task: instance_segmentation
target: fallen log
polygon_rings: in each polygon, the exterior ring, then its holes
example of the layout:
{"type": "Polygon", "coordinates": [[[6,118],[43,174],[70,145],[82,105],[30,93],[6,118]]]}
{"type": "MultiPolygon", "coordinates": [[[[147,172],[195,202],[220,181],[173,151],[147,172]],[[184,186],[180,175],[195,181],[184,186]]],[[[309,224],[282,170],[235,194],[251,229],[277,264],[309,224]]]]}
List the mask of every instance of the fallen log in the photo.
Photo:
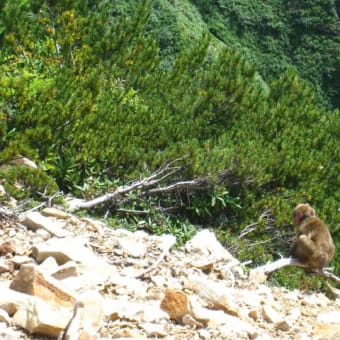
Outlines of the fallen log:
{"type": "MultiPolygon", "coordinates": [[[[274,272],[286,266],[296,266],[305,268],[309,268],[308,267],[300,262],[295,258],[291,257],[287,258],[282,258],[277,260],[273,262],[268,263],[262,266],[256,268],[252,270],[253,274],[256,273],[262,273],[266,276],[268,276],[274,272]]],[[[313,274],[317,275],[321,275],[320,276],[331,280],[337,284],[340,284],[340,278],[335,275],[324,269],[322,272],[314,273],[313,274]]]]}

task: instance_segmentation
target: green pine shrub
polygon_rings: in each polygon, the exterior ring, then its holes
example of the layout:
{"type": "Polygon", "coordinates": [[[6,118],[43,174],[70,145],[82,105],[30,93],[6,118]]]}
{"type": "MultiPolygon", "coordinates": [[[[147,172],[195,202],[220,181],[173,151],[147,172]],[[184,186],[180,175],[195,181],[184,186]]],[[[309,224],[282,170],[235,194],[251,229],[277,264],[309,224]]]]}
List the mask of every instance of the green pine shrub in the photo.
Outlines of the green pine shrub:
{"type": "Polygon", "coordinates": [[[47,175],[45,171],[38,169],[33,168],[26,166],[16,166],[9,165],[3,166],[0,170],[0,180],[4,186],[6,192],[8,196],[15,198],[16,200],[23,201],[33,197],[37,199],[41,199],[42,195],[46,196],[51,196],[58,191],[58,187],[54,179],[47,175]]]}
{"type": "MultiPolygon", "coordinates": [[[[136,8],[121,1],[117,2],[65,2],[23,1],[16,7],[7,0],[0,15],[0,58],[0,160],[2,164],[19,154],[29,156],[39,163],[40,170],[13,167],[1,172],[10,193],[20,200],[39,192],[54,193],[57,189],[87,198],[98,196],[128,181],[148,175],[165,162],[182,157],[182,169],[168,182],[209,176],[212,184],[199,192],[181,191],[142,202],[135,192],[130,209],[147,209],[149,218],[125,216],[119,222],[136,229],[139,221],[154,233],[172,232],[183,242],[195,232],[192,224],[215,229],[221,241],[242,260],[253,260],[254,266],[287,254],[293,233],[291,215],[294,207],[298,202],[308,201],[329,226],[339,247],[338,227],[339,177],[339,111],[322,108],[315,91],[303,81],[295,69],[283,67],[274,57],[272,63],[279,75],[266,83],[261,77],[264,73],[258,62],[251,63],[238,51],[230,47],[216,49],[207,33],[189,47],[176,52],[171,61],[164,59],[149,25],[153,12],[146,2],[136,8]],[[160,204],[167,208],[174,208],[171,214],[162,216],[157,209],[160,204]],[[119,16],[127,11],[129,15],[119,16]]],[[[255,29],[264,17],[267,21],[264,29],[271,27],[271,35],[284,35],[282,21],[275,26],[275,13],[259,13],[256,6],[246,7],[243,1],[228,3],[219,2],[219,6],[237,18],[235,25],[246,35],[246,28],[255,29]]],[[[278,272],[276,282],[292,286],[301,283],[296,277],[291,280],[278,272]]],[[[338,254],[333,263],[338,271],[338,254]]],[[[94,210],[99,214],[110,206],[94,210]]],[[[163,32],[163,42],[171,38],[163,32]]]]}

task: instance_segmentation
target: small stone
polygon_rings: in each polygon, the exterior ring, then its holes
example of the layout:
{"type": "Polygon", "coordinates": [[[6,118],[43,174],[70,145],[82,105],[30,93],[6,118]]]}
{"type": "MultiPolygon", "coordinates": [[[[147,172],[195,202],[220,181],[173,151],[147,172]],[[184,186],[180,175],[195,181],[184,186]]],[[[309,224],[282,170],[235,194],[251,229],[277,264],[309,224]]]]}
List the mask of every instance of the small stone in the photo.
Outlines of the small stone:
{"type": "Polygon", "coordinates": [[[277,323],[282,321],[283,320],[283,316],[271,307],[267,305],[263,305],[262,310],[262,315],[265,321],[272,323],[277,323]]]}
{"type": "Polygon", "coordinates": [[[8,233],[8,235],[10,238],[14,238],[15,237],[17,233],[15,229],[10,229],[8,233]]]}
{"type": "Polygon", "coordinates": [[[282,331],[289,331],[290,327],[287,321],[285,320],[281,320],[283,321],[278,322],[275,324],[275,328],[282,331]]]}
{"type": "Polygon", "coordinates": [[[45,241],[51,238],[52,235],[46,230],[44,229],[40,229],[36,230],[36,235],[40,237],[41,239],[45,241]]]}
{"type": "Polygon", "coordinates": [[[287,331],[291,328],[290,327],[288,323],[283,317],[283,315],[278,312],[271,307],[267,305],[263,305],[262,310],[262,314],[265,321],[275,324],[275,328],[283,331],[287,331]]]}
{"type": "Polygon", "coordinates": [[[14,242],[15,241],[10,240],[8,241],[6,241],[0,244],[0,255],[15,254],[16,252],[16,246],[14,242]]]}
{"type": "Polygon", "coordinates": [[[197,321],[192,315],[188,314],[187,314],[182,317],[182,321],[181,321],[184,326],[189,326],[193,328],[202,328],[203,326],[203,324],[197,321]]]}
{"type": "Polygon", "coordinates": [[[206,339],[207,340],[212,338],[210,332],[206,329],[202,329],[198,330],[198,332],[200,336],[202,339],[206,339]]]}
{"type": "Polygon", "coordinates": [[[259,312],[256,310],[251,310],[248,314],[249,317],[255,320],[255,321],[259,319],[259,312]]]}
{"type": "Polygon", "coordinates": [[[255,269],[251,269],[249,275],[249,281],[252,285],[257,286],[266,282],[267,280],[267,276],[263,271],[255,269]]]}

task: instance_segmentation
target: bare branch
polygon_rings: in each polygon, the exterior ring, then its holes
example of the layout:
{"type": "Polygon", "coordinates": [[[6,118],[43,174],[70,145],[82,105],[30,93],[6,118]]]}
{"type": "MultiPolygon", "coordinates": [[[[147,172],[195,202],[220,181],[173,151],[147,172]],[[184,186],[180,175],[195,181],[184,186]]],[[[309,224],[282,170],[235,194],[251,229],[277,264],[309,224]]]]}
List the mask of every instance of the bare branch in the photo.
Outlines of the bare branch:
{"type": "Polygon", "coordinates": [[[261,271],[265,274],[267,275],[272,273],[272,272],[276,271],[281,268],[290,265],[292,265],[306,268],[306,266],[301,263],[296,259],[291,257],[287,258],[282,258],[273,262],[268,263],[262,266],[255,268],[256,271],[261,271]]]}
{"type": "Polygon", "coordinates": [[[145,215],[150,214],[150,211],[140,210],[126,209],[118,208],[120,209],[116,209],[115,212],[124,213],[124,214],[141,215],[145,215]]]}
{"type": "Polygon", "coordinates": [[[259,226],[261,221],[264,220],[265,220],[265,229],[271,229],[275,222],[270,209],[267,209],[263,211],[258,220],[258,221],[251,224],[245,227],[242,231],[238,238],[239,240],[243,238],[250,233],[251,233],[256,230],[259,226]]]}
{"type": "Polygon", "coordinates": [[[194,180],[188,181],[177,182],[167,186],[161,187],[160,184],[167,179],[172,176],[181,169],[181,167],[173,165],[184,158],[179,158],[163,165],[149,176],[132,182],[130,184],[121,186],[114,191],[88,201],[73,199],[68,202],[70,210],[89,209],[104,203],[110,202],[111,206],[116,206],[131,201],[131,198],[127,197],[127,194],[136,191],[142,191],[142,193],[138,193],[137,197],[140,198],[142,197],[160,194],[166,192],[171,192],[175,190],[191,189],[198,190],[205,188],[209,185],[211,185],[211,179],[206,176],[194,180]],[[156,186],[160,187],[155,188],[156,186]]]}
{"type": "MultiPolygon", "coordinates": [[[[278,260],[253,269],[253,271],[257,272],[261,272],[267,276],[281,268],[287,266],[291,265],[305,268],[309,268],[308,267],[300,262],[295,258],[291,257],[287,258],[282,258],[278,260]]],[[[316,273],[315,274],[331,280],[335,282],[336,284],[340,284],[340,278],[324,269],[322,272],[316,273]]]]}
{"type": "Polygon", "coordinates": [[[191,188],[202,189],[206,188],[209,181],[206,177],[202,178],[201,178],[189,181],[177,182],[170,185],[166,187],[161,187],[148,190],[146,194],[149,195],[154,195],[159,194],[165,192],[170,192],[181,189],[186,189],[191,188]]]}

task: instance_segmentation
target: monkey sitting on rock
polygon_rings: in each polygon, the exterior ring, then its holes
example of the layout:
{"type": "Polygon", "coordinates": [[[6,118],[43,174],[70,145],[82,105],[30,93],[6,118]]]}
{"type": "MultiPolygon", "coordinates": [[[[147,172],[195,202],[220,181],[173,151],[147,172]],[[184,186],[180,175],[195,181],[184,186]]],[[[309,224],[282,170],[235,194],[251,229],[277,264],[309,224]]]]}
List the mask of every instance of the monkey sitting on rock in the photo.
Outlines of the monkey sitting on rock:
{"type": "Polygon", "coordinates": [[[315,215],[315,210],[308,204],[298,204],[295,209],[294,216],[294,223],[298,226],[297,237],[290,251],[290,255],[296,258],[312,272],[317,273],[322,273],[325,266],[333,259],[335,252],[335,247],[332,238],[328,229],[322,220],[315,215]]]}

